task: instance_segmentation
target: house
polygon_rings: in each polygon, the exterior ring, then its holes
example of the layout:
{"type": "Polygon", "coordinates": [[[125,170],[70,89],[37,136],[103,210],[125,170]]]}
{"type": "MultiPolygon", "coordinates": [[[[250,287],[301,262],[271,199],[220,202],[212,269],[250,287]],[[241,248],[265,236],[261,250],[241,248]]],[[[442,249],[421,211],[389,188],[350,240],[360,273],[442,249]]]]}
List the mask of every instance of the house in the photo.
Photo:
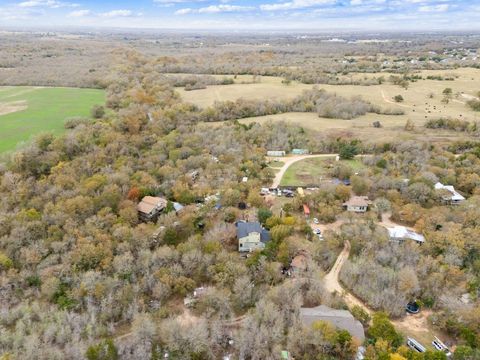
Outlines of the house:
{"type": "Polygon", "coordinates": [[[274,150],[272,151],[267,151],[267,156],[270,157],[283,157],[287,154],[286,153],[285,151],[278,151],[274,150]]]}
{"type": "Polygon", "coordinates": [[[346,330],[354,337],[363,342],[365,338],[364,328],[360,322],[354,318],[350,312],[346,310],[338,310],[322,305],[312,308],[300,308],[300,317],[303,323],[308,326],[317,321],[322,321],[330,323],[340,330],[346,330]]]}
{"type": "Polygon", "coordinates": [[[256,250],[260,250],[264,249],[266,244],[270,239],[270,235],[269,231],[263,228],[259,222],[250,222],[240,221],[236,223],[237,230],[238,248],[238,252],[251,252],[256,250]]]}
{"type": "Polygon", "coordinates": [[[455,190],[453,186],[449,185],[443,185],[442,183],[438,182],[434,186],[436,190],[442,190],[444,191],[444,195],[442,195],[442,200],[446,203],[453,205],[459,204],[460,203],[465,200],[465,198],[455,190]]]}
{"type": "Polygon", "coordinates": [[[156,221],[160,213],[164,210],[167,205],[168,201],[164,198],[148,196],[145,196],[137,206],[137,210],[139,215],[139,218],[143,221],[156,221]]]}
{"type": "Polygon", "coordinates": [[[308,149],[293,149],[291,153],[294,155],[304,155],[309,154],[309,153],[308,149]]]}
{"type": "Polygon", "coordinates": [[[343,206],[347,211],[359,213],[365,213],[368,209],[369,205],[371,205],[371,201],[369,200],[367,196],[352,196],[347,202],[343,203],[343,206]]]}
{"type": "Polygon", "coordinates": [[[426,241],[425,240],[424,236],[418,233],[403,226],[395,226],[393,227],[387,228],[389,235],[391,241],[398,242],[402,242],[406,240],[412,240],[420,244],[424,243],[426,241]]]}

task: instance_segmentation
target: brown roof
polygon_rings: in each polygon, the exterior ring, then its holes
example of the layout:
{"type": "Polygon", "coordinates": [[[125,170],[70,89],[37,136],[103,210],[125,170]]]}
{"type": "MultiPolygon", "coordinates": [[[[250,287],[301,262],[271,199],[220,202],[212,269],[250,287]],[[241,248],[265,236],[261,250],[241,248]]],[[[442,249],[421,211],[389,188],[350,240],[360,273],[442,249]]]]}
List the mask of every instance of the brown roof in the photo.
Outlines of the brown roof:
{"type": "Polygon", "coordinates": [[[137,206],[137,210],[140,212],[147,214],[151,213],[154,209],[161,210],[165,208],[167,204],[167,200],[162,198],[149,196],[145,196],[142,200],[137,206]]]}
{"type": "Polygon", "coordinates": [[[343,204],[345,206],[367,206],[371,204],[371,202],[368,198],[367,196],[352,196],[348,201],[343,204]]]}

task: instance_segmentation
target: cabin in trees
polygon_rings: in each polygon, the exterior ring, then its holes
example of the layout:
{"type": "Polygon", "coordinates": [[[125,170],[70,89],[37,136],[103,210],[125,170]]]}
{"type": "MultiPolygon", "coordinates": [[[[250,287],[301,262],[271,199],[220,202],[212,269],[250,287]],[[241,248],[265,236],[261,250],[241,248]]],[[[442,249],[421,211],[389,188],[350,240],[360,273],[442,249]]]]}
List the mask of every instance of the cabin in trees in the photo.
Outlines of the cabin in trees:
{"type": "Polygon", "coordinates": [[[387,229],[389,234],[390,240],[396,242],[400,242],[398,243],[408,240],[412,240],[418,243],[418,244],[422,244],[426,241],[425,240],[424,236],[418,233],[403,226],[396,226],[388,228],[387,229]]]}
{"type": "Polygon", "coordinates": [[[293,149],[291,153],[294,155],[304,155],[309,154],[309,150],[307,149],[293,149]]]}
{"type": "Polygon", "coordinates": [[[449,185],[443,185],[442,183],[438,182],[435,185],[435,189],[438,190],[443,190],[442,199],[444,203],[452,205],[456,205],[460,203],[466,199],[463,196],[457,192],[453,186],[449,185]]]}
{"type": "Polygon", "coordinates": [[[351,212],[360,213],[365,213],[368,209],[369,205],[371,205],[371,201],[369,200],[367,196],[354,196],[344,203],[343,204],[344,209],[351,212]]]}
{"type": "Polygon", "coordinates": [[[240,221],[236,223],[237,230],[238,248],[238,252],[251,252],[257,250],[263,250],[267,242],[270,241],[270,235],[269,231],[263,228],[259,222],[250,222],[240,221]]]}
{"type": "Polygon", "coordinates": [[[286,153],[285,151],[269,150],[271,151],[267,151],[267,156],[270,157],[283,157],[287,154],[286,153]]]}
{"type": "Polygon", "coordinates": [[[363,342],[365,338],[364,328],[360,322],[354,318],[350,312],[346,310],[338,310],[322,305],[312,308],[300,308],[300,316],[303,323],[308,326],[317,321],[322,321],[330,323],[339,329],[348,331],[352,336],[356,338],[361,342],[363,342]]]}
{"type": "Polygon", "coordinates": [[[147,222],[150,221],[156,221],[161,212],[166,208],[168,201],[164,198],[148,196],[145,196],[137,206],[137,209],[140,220],[147,222]]]}

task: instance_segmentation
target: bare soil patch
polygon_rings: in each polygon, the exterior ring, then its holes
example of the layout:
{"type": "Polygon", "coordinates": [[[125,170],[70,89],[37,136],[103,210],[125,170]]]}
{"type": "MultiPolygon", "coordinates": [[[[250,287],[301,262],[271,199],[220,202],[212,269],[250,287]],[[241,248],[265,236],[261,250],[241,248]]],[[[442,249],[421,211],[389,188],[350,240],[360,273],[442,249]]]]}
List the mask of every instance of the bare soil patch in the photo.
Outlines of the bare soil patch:
{"type": "Polygon", "coordinates": [[[28,108],[27,103],[24,99],[19,101],[5,102],[0,102],[0,116],[16,112],[25,110],[28,108]]]}

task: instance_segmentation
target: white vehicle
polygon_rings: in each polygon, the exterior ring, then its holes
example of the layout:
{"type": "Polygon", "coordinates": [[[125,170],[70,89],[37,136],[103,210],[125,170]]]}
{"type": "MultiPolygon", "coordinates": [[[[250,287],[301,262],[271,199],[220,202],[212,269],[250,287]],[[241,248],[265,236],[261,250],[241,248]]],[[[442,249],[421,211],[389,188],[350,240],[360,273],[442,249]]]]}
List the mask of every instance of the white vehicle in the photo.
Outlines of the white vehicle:
{"type": "Polygon", "coordinates": [[[426,352],[426,348],[417,341],[414,339],[409,337],[408,339],[407,337],[407,344],[411,349],[420,353],[422,353],[426,352]]]}
{"type": "Polygon", "coordinates": [[[318,218],[313,218],[313,223],[315,224],[319,224],[319,222],[318,218]]]}
{"type": "Polygon", "coordinates": [[[318,235],[321,235],[321,230],[317,228],[313,230],[314,233],[318,235]]]}
{"type": "Polygon", "coordinates": [[[445,353],[447,357],[450,357],[452,354],[449,349],[441,340],[436,337],[434,337],[434,339],[432,342],[433,347],[437,350],[445,353]]]}
{"type": "Polygon", "coordinates": [[[267,188],[261,188],[260,194],[262,195],[266,195],[270,194],[270,190],[267,188]]]}

